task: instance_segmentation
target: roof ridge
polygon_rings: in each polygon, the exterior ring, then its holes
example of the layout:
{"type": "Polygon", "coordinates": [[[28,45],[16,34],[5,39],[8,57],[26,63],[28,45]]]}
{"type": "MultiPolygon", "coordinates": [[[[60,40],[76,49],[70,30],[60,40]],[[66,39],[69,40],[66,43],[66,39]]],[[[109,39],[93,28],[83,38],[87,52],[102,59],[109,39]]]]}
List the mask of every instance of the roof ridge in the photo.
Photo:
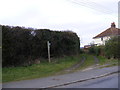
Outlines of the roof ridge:
{"type": "Polygon", "coordinates": [[[111,27],[107,29],[102,32],[94,37],[93,36],[93,40],[95,38],[108,36],[113,35],[120,35],[120,29],[119,28],[115,28],[111,27]],[[111,29],[112,29],[112,30],[111,31],[111,29]],[[113,31],[113,29],[114,29],[114,30],[113,31]]]}

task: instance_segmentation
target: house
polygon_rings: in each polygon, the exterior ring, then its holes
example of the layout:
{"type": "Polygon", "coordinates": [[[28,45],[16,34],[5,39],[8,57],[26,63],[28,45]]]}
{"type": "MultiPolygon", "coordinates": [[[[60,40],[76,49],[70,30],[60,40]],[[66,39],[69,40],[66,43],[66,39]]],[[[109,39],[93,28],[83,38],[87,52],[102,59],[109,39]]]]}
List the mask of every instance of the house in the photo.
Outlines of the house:
{"type": "Polygon", "coordinates": [[[105,42],[111,38],[111,37],[116,36],[120,36],[120,29],[118,28],[116,28],[116,26],[114,22],[112,24],[111,22],[111,27],[101,33],[94,37],[93,36],[94,42],[94,44],[98,45],[97,46],[101,45],[105,45],[105,42]]]}

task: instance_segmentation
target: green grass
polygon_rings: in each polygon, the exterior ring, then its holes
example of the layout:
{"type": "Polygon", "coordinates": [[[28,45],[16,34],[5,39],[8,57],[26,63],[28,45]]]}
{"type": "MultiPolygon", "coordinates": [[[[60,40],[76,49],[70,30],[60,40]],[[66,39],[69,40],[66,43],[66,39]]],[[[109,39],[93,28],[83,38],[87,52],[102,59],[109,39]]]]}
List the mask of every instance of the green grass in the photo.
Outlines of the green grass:
{"type": "Polygon", "coordinates": [[[90,66],[94,65],[95,62],[94,61],[93,55],[85,54],[80,55],[85,57],[85,59],[84,63],[80,66],[79,70],[84,69],[90,66]]]}
{"type": "MultiPolygon", "coordinates": [[[[85,61],[77,70],[81,70],[86,68],[95,64],[94,60],[93,55],[83,54],[75,56],[66,56],[62,58],[58,58],[52,59],[52,62],[51,63],[45,62],[43,62],[39,64],[33,64],[32,66],[22,67],[16,67],[2,68],[2,82],[5,82],[16,81],[29,79],[40,78],[54,75],[63,74],[64,74],[64,72],[62,73],[59,72],[64,71],[64,69],[68,68],[77,63],[80,62],[82,56],[84,56],[86,58],[85,61]]],[[[98,56],[99,61],[100,59],[99,64],[102,65],[107,64],[116,65],[118,61],[119,60],[111,59],[107,59],[101,56],[98,56]]],[[[74,71],[76,71],[75,69],[74,71]]]]}
{"type": "Polygon", "coordinates": [[[99,64],[102,65],[107,64],[114,65],[118,65],[118,60],[116,59],[108,59],[102,56],[98,56],[99,62],[100,60],[99,64]]]}
{"type": "Polygon", "coordinates": [[[7,82],[14,81],[23,80],[37,78],[45,77],[53,75],[55,75],[55,73],[60,72],[58,71],[64,70],[64,69],[69,67],[76,63],[80,60],[79,57],[81,56],[71,56],[67,57],[67,56],[63,58],[58,58],[53,61],[57,61],[55,62],[49,63],[45,62],[40,64],[35,64],[31,66],[25,67],[15,67],[3,68],[2,71],[2,82],[7,82]]]}
{"type": "MultiPolygon", "coordinates": [[[[80,66],[81,67],[76,70],[81,70],[91,66],[94,65],[95,65],[95,61],[93,56],[94,56],[96,55],[85,54],[80,55],[83,56],[86,58],[86,59],[84,63],[80,66]]],[[[102,56],[95,56],[99,59],[99,65],[104,65],[109,64],[106,66],[110,66],[108,67],[118,65],[118,60],[116,59],[108,59],[102,56]]]]}

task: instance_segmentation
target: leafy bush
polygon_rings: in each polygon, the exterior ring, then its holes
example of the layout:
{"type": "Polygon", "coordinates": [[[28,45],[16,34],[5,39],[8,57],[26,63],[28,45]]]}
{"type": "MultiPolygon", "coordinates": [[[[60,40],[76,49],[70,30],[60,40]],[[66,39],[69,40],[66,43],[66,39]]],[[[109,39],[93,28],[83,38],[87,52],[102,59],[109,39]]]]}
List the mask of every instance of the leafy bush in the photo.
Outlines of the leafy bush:
{"type": "Polygon", "coordinates": [[[34,60],[41,58],[47,58],[47,41],[50,41],[51,45],[50,44],[51,56],[54,57],[60,57],[66,55],[74,55],[78,53],[79,53],[80,49],[80,42],[78,37],[77,34],[71,31],[52,31],[48,29],[33,29],[21,27],[18,27],[2,26],[2,46],[2,55],[3,59],[2,62],[3,66],[11,66],[28,65],[34,63],[34,60]]]}
{"type": "Polygon", "coordinates": [[[120,37],[118,36],[119,37],[114,37],[107,41],[106,40],[105,49],[105,56],[108,58],[120,58],[120,37]]]}
{"type": "Polygon", "coordinates": [[[119,59],[120,57],[120,36],[116,37],[112,37],[110,40],[106,41],[105,46],[103,45],[104,46],[100,45],[102,46],[97,46],[91,45],[91,48],[89,48],[89,54],[94,54],[98,56],[99,55],[104,56],[110,59],[111,58],[119,59]]]}
{"type": "Polygon", "coordinates": [[[94,54],[98,56],[99,56],[101,52],[101,48],[98,46],[91,45],[91,47],[89,49],[89,54],[94,54]]]}

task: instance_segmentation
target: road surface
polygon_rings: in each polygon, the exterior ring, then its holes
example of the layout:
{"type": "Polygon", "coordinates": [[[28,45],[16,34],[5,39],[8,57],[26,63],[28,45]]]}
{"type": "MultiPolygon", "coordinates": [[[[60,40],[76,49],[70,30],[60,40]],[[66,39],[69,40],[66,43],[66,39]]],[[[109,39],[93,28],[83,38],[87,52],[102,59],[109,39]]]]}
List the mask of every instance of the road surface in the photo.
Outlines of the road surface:
{"type": "Polygon", "coordinates": [[[114,74],[100,78],[90,80],[81,82],[79,82],[67,85],[56,87],[57,88],[118,88],[118,74],[114,74]]]}

